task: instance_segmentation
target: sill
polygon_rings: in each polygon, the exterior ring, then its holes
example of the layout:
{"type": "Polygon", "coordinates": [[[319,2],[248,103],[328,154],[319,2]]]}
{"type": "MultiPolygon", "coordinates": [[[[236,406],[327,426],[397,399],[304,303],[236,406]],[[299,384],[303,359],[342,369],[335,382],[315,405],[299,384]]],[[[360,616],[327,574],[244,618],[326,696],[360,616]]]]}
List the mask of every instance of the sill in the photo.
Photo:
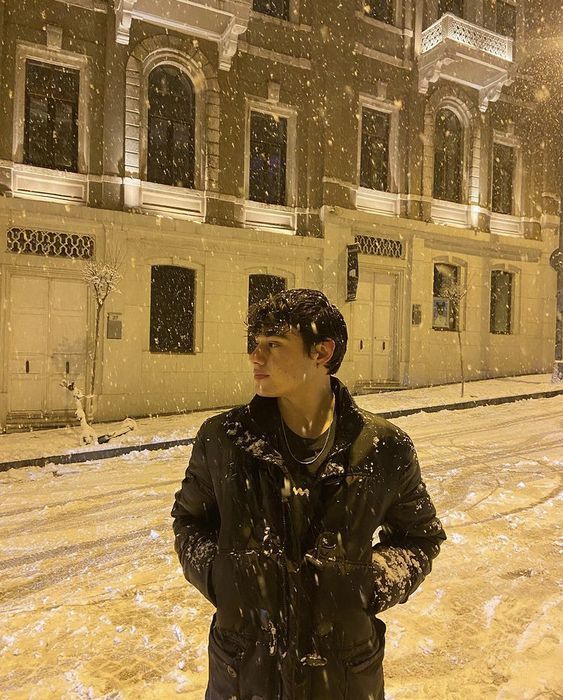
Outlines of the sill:
{"type": "Polygon", "coordinates": [[[443,328],[431,326],[433,331],[442,332],[458,332],[459,329],[443,328]]]}
{"type": "Polygon", "coordinates": [[[294,207],[268,204],[246,200],[244,204],[243,221],[244,228],[254,228],[278,232],[291,235],[294,235],[296,231],[296,215],[294,207]]]}
{"type": "Polygon", "coordinates": [[[162,355],[171,356],[195,356],[197,353],[193,350],[188,351],[188,350],[184,351],[162,350],[149,349],[149,353],[152,355],[164,356],[162,355]]]}
{"type": "Polygon", "coordinates": [[[519,237],[523,237],[523,222],[521,218],[513,215],[503,214],[491,212],[490,223],[490,230],[491,234],[507,235],[519,237]]]}
{"type": "Polygon", "coordinates": [[[432,199],[431,210],[431,217],[434,223],[461,228],[471,228],[471,210],[469,205],[445,200],[436,199],[432,199]]]}
{"type": "Polygon", "coordinates": [[[203,191],[157,183],[153,183],[132,178],[124,178],[124,198],[125,208],[130,211],[168,217],[193,220],[203,223],[205,219],[205,195],[203,191]]]}
{"type": "Polygon", "coordinates": [[[390,216],[399,216],[400,210],[400,198],[399,194],[385,191],[374,190],[362,187],[358,187],[355,194],[355,205],[357,209],[373,213],[390,216]]]}
{"type": "Polygon", "coordinates": [[[9,163],[11,174],[11,184],[10,189],[13,197],[85,205],[88,199],[88,178],[86,174],[68,171],[55,170],[19,163],[9,163]]]}

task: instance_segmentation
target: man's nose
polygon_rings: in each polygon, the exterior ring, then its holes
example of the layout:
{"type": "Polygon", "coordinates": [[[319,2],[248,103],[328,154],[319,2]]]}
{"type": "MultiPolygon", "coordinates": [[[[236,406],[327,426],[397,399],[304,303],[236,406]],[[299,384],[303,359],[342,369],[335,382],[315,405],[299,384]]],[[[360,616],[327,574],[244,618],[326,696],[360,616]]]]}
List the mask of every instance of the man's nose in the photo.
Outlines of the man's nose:
{"type": "Polygon", "coordinates": [[[252,364],[264,364],[265,360],[264,354],[260,347],[256,346],[253,351],[249,354],[249,358],[252,364]]]}

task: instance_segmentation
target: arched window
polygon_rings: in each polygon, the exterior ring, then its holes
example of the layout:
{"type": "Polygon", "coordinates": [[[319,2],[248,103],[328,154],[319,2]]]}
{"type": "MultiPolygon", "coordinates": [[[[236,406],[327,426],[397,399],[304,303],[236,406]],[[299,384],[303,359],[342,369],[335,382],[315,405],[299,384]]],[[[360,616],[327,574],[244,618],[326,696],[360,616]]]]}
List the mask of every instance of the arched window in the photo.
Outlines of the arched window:
{"type": "Polygon", "coordinates": [[[463,137],[463,128],[457,116],[450,109],[443,109],[438,112],[435,125],[434,146],[434,198],[455,202],[461,202],[462,198],[463,137]]]}
{"type": "Polygon", "coordinates": [[[181,71],[172,65],[158,65],[149,75],[148,149],[147,160],[147,179],[152,182],[189,188],[193,188],[195,180],[195,93],[192,81],[181,71]]]}

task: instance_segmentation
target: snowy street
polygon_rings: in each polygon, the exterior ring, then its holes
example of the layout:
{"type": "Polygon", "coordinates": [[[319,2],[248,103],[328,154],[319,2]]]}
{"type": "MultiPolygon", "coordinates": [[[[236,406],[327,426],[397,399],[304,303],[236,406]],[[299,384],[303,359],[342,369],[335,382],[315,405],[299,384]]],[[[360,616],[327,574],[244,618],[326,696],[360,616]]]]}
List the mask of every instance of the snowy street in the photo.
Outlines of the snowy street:
{"type": "MultiPolygon", "coordinates": [[[[180,697],[202,700],[207,676],[206,645],[211,606],[183,579],[173,548],[170,509],[192,447],[179,447],[163,452],[136,452],[124,457],[61,467],[25,468],[1,473],[0,538],[0,696],[7,699],[78,698],[144,699],[180,697]]],[[[563,464],[563,396],[496,406],[418,415],[395,420],[415,441],[426,482],[449,537],[430,577],[408,602],[381,615],[388,627],[385,668],[387,697],[393,700],[548,700],[562,697],[563,675],[560,662],[561,596],[561,468],[563,464]]],[[[364,407],[377,410],[376,395],[357,400],[364,407]]]]}

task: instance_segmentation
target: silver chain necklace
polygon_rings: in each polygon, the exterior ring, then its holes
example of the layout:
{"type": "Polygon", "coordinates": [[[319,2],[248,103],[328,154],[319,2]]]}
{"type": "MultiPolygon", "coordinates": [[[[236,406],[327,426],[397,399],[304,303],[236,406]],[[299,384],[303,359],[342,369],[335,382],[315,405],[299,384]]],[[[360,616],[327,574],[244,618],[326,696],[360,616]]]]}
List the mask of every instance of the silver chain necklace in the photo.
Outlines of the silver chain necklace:
{"type": "Polygon", "coordinates": [[[315,462],[318,458],[325,450],[329,440],[332,428],[335,418],[335,410],[333,412],[331,423],[327,431],[327,435],[324,443],[321,449],[311,458],[304,460],[298,459],[293,453],[290,447],[285,428],[285,425],[282,417],[280,412],[280,417],[281,425],[285,443],[289,453],[293,460],[301,464],[305,465],[309,465],[315,462]]]}

